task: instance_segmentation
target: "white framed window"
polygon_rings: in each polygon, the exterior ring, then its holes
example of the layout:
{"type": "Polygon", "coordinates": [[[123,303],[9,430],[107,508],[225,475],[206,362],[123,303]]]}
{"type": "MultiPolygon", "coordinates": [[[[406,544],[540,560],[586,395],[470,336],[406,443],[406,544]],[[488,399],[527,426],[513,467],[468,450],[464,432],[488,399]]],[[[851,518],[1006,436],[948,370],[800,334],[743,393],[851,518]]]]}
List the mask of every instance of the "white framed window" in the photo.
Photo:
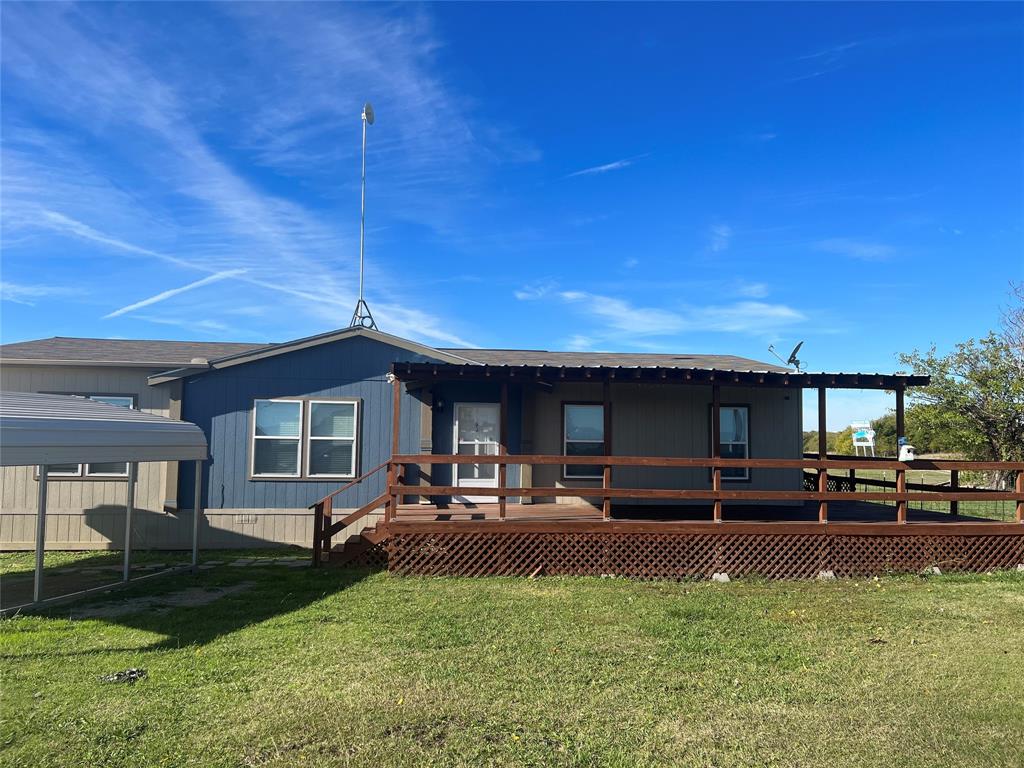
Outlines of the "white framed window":
{"type": "Polygon", "coordinates": [[[252,452],[252,477],[297,477],[301,475],[302,418],[303,402],[299,400],[258,399],[254,401],[252,452]]]}
{"type": "MultiPolygon", "coordinates": [[[[563,455],[567,457],[578,456],[604,456],[604,406],[600,404],[584,404],[564,403],[563,408],[563,455]]],[[[604,476],[602,467],[595,465],[580,465],[566,464],[563,468],[563,474],[566,479],[600,479],[604,476]]]]}
{"type": "MultiPolygon", "coordinates": [[[[128,474],[128,465],[124,462],[102,462],[82,464],[62,464],[48,465],[48,477],[59,478],[63,477],[114,478],[126,478],[128,474]]],[[[135,395],[107,395],[74,393],[72,396],[87,398],[100,402],[131,409],[135,408],[135,395]]]]}
{"type": "MultiPolygon", "coordinates": [[[[89,477],[128,477],[128,465],[124,462],[103,462],[85,464],[85,475],[89,477]]],[[[133,409],[135,405],[134,397],[130,396],[106,395],[89,395],[89,398],[94,400],[112,405],[133,409]]]]}
{"type": "MultiPolygon", "coordinates": [[[[722,458],[739,459],[749,458],[749,408],[745,406],[730,406],[722,405],[720,409],[720,454],[722,458]]],[[[746,467],[726,467],[721,470],[722,481],[745,481],[750,479],[750,470],[746,467]]]]}
{"type": "Polygon", "coordinates": [[[309,400],[306,439],[307,443],[307,477],[352,478],[356,477],[358,406],[358,401],[326,400],[309,400]]]}

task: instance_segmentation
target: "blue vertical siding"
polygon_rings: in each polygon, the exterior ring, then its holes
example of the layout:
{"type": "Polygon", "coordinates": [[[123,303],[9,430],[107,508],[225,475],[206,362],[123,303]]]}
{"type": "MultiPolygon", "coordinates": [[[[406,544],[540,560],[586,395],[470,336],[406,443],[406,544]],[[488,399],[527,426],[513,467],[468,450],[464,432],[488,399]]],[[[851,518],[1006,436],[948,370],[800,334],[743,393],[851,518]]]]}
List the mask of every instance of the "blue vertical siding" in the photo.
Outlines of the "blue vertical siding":
{"type": "MultiPolygon", "coordinates": [[[[358,474],[365,472],[387,460],[391,453],[392,425],[392,386],[385,378],[393,362],[430,360],[407,350],[362,337],[355,337],[211,372],[185,380],[183,396],[183,418],[200,426],[208,437],[211,458],[204,465],[204,505],[208,508],[293,509],[306,507],[347,482],[342,480],[250,480],[253,400],[264,398],[358,398],[360,402],[358,474]]],[[[417,395],[403,392],[401,405],[400,450],[404,453],[419,452],[421,402],[417,395]]],[[[336,503],[346,508],[362,506],[384,491],[385,475],[381,471],[372,478],[346,492],[336,503]]],[[[193,498],[193,472],[181,472],[179,499],[193,498]]]]}

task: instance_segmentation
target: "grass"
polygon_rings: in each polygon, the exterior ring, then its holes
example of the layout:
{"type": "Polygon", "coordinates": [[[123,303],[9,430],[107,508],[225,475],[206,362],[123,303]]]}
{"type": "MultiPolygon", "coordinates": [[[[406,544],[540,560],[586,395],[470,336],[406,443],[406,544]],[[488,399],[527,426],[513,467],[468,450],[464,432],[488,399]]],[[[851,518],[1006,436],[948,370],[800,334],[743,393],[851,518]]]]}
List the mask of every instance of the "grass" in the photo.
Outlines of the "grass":
{"type": "Polygon", "coordinates": [[[220,569],[156,579],[118,594],[116,599],[250,585],[206,605],[142,611],[104,620],[74,618],[90,602],[67,605],[47,616],[23,616],[0,622],[0,667],[3,695],[0,764],[7,766],[436,766],[491,765],[617,766],[1021,766],[1024,730],[1024,574],[891,578],[857,582],[638,583],[619,579],[535,579],[404,578],[366,571],[272,567],[220,569]],[[130,667],[144,667],[149,677],[133,686],[100,683],[99,676],[130,667]]]}

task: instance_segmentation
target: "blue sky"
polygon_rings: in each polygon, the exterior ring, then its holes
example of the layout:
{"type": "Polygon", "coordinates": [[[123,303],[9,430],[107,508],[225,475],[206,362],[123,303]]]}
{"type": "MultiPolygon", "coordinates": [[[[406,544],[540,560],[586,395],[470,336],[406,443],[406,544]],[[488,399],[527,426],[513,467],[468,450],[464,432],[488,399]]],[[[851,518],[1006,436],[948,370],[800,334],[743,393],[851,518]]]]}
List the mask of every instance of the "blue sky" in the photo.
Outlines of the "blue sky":
{"type": "MultiPolygon", "coordinates": [[[[1010,279],[1024,279],[1024,6],[1017,4],[498,5],[2,4],[3,342],[57,335],[276,342],[347,325],[357,286],[360,105],[369,98],[379,118],[368,134],[367,297],[381,329],[434,344],[561,349],[731,353],[769,360],[768,344],[787,350],[799,339],[810,370],[895,371],[897,352],[977,336],[995,325],[1010,279]]],[[[878,393],[833,394],[830,427],[881,414],[891,403],[878,393]]]]}

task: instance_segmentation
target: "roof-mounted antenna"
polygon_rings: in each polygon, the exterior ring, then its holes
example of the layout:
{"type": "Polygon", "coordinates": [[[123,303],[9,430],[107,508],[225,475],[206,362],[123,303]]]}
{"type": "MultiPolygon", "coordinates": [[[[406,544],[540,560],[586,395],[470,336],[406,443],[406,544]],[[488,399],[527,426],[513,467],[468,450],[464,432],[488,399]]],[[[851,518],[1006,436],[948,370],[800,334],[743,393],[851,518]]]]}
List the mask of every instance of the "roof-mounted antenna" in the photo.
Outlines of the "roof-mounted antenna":
{"type": "Polygon", "coordinates": [[[371,104],[367,102],[363,107],[362,116],[362,159],[361,192],[360,242],[359,263],[359,297],[350,323],[350,327],[358,326],[376,330],[378,329],[367,304],[364,299],[364,242],[365,220],[365,192],[366,170],[366,126],[374,124],[374,112],[371,104]]]}
{"type": "Polygon", "coordinates": [[[777,354],[773,345],[769,345],[768,349],[770,353],[786,366],[793,367],[799,372],[800,372],[803,362],[796,357],[805,341],[800,341],[793,349],[790,354],[788,359],[784,360],[781,356],[777,354]]]}

